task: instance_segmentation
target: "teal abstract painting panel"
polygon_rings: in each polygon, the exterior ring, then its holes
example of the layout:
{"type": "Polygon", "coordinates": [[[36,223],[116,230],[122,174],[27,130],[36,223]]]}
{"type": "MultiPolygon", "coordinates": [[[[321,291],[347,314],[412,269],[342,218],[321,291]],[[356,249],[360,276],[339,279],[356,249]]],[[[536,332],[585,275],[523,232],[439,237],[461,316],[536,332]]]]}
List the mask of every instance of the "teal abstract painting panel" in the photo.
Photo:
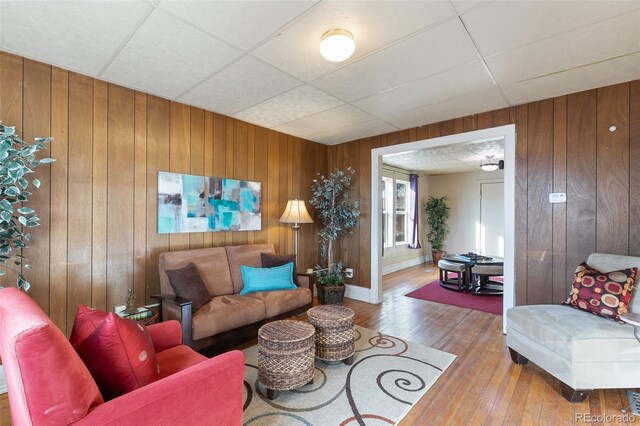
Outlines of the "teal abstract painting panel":
{"type": "Polygon", "coordinates": [[[261,229],[261,219],[260,200],[261,186],[259,182],[244,181],[232,179],[191,175],[166,172],[158,172],[158,233],[176,233],[222,231],[245,231],[261,229]]]}

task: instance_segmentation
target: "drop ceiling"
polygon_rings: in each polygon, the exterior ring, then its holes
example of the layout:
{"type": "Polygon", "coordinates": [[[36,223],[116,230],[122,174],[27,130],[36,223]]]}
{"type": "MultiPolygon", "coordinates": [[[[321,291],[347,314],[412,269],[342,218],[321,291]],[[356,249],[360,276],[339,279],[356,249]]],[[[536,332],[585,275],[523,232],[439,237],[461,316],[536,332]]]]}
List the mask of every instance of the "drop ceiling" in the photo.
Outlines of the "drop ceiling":
{"type": "Polygon", "coordinates": [[[324,144],[332,144],[602,86],[640,78],[640,1],[493,1],[489,0],[373,1],[66,1],[0,1],[0,49],[152,94],[199,107],[324,144]],[[342,63],[330,63],[322,58],[317,47],[324,31],[338,26],[353,32],[357,47],[353,57],[342,63]]]}
{"type": "Polygon", "coordinates": [[[492,156],[495,161],[504,160],[504,139],[485,141],[474,141],[404,153],[385,155],[382,163],[413,172],[418,172],[430,175],[436,175],[458,173],[465,173],[481,171],[480,163],[487,160],[487,156],[492,156]]]}

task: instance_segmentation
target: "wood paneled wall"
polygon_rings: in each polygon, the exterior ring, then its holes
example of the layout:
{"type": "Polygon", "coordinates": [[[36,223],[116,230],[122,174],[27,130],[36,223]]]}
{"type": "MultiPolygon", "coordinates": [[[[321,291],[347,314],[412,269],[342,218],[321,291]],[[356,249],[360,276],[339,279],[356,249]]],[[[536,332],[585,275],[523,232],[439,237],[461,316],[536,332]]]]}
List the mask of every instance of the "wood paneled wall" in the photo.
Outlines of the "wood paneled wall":
{"type": "Polygon", "coordinates": [[[515,123],[517,132],[516,153],[516,300],[517,304],[557,303],[566,298],[574,269],[593,251],[640,256],[640,80],[573,94],[363,139],[329,147],[328,169],[352,167],[356,169],[355,196],[362,204],[361,224],[356,234],[344,240],[339,247],[340,257],[357,271],[352,283],[366,287],[370,287],[370,151],[374,148],[515,123]],[[549,192],[567,192],[567,203],[551,205],[548,201],[549,192]],[[614,133],[608,129],[611,125],[618,127],[614,133]]]}
{"type": "MultiPolygon", "coordinates": [[[[0,52],[0,120],[7,125],[15,125],[24,140],[52,135],[51,154],[57,161],[50,166],[41,166],[37,172],[42,184],[29,203],[39,214],[43,225],[33,230],[30,247],[24,252],[34,269],[25,273],[33,286],[29,293],[63,331],[69,332],[77,305],[81,303],[105,310],[123,302],[127,289],[132,288],[139,304],[159,291],[157,256],[164,251],[227,245],[272,242],[279,253],[293,253],[293,233],[291,226],[277,223],[288,198],[310,198],[309,185],[317,172],[325,172],[327,167],[327,147],[203,110],[131,90],[51,66],[0,52]],[[157,233],[157,174],[159,170],[252,180],[262,182],[262,230],[253,232],[228,232],[161,235],[157,233]]],[[[299,270],[311,267],[317,260],[317,224],[301,226],[299,270]]],[[[7,276],[1,282],[11,286],[15,277],[7,276]]]]}

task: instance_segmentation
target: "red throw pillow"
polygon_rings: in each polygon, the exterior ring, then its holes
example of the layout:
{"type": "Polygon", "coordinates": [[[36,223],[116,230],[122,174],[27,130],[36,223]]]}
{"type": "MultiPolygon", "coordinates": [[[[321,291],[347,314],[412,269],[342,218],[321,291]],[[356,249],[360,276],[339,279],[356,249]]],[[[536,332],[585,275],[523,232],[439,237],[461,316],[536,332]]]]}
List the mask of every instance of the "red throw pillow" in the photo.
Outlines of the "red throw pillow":
{"type": "Polygon", "coordinates": [[[144,386],[159,379],[159,368],[155,351],[149,333],[137,322],[127,319],[123,319],[110,312],[93,332],[76,346],[76,350],[96,381],[104,399],[109,400],[144,386]]]}
{"type": "Polygon", "coordinates": [[[635,284],[635,279],[638,271],[637,267],[604,273],[593,268],[583,262],[576,270],[573,287],[568,298],[563,304],[592,313],[605,318],[615,320],[621,323],[620,315],[628,312],[628,307],[635,284]]]}
{"type": "Polygon", "coordinates": [[[90,335],[107,316],[107,312],[102,311],[88,307],[84,305],[78,305],[78,309],[74,321],[71,334],[69,340],[74,347],[90,335]]]}

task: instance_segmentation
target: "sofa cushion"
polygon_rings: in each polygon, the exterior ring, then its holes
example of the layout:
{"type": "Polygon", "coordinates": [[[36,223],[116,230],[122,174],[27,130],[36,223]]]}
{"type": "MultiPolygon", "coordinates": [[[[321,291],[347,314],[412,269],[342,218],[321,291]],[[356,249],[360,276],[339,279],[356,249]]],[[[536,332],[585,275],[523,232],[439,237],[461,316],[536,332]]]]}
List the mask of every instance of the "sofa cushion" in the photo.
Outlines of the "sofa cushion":
{"type": "Polygon", "coordinates": [[[178,372],[207,360],[208,358],[198,353],[186,345],[179,345],[158,353],[157,357],[160,373],[160,378],[164,378],[178,372]]]}
{"type": "Polygon", "coordinates": [[[224,296],[213,297],[209,303],[193,314],[192,321],[192,329],[193,341],[214,335],[249,324],[260,321],[266,318],[266,311],[264,303],[258,299],[237,295],[228,295],[224,296]]]}
{"type": "Polygon", "coordinates": [[[169,279],[170,285],[174,291],[175,295],[192,301],[192,310],[195,312],[202,306],[209,302],[211,295],[203,281],[200,273],[196,265],[192,263],[190,263],[182,268],[165,271],[169,279]]]}
{"type": "Polygon", "coordinates": [[[311,289],[305,288],[297,288],[292,290],[267,291],[247,294],[247,298],[252,298],[257,299],[263,302],[266,308],[266,317],[271,318],[278,315],[311,303],[312,299],[311,289]]]}
{"type": "Polygon", "coordinates": [[[563,357],[587,362],[594,361],[610,362],[640,360],[640,345],[634,336],[634,330],[632,326],[619,324],[585,312],[560,305],[529,305],[516,307],[508,310],[507,315],[508,333],[512,330],[518,332],[563,357]]]}
{"type": "Polygon", "coordinates": [[[246,266],[241,266],[241,272],[243,280],[243,288],[240,292],[240,295],[262,291],[291,290],[297,288],[292,280],[293,266],[291,262],[284,265],[271,268],[254,268],[246,266]]]}
{"type": "Polygon", "coordinates": [[[109,313],[91,308],[84,305],[78,305],[78,307],[74,321],[71,334],[69,340],[74,347],[88,337],[106,317],[109,313]]]}
{"type": "Polygon", "coordinates": [[[229,269],[229,263],[227,259],[226,251],[224,247],[186,250],[164,253],[160,255],[159,259],[160,281],[162,293],[174,294],[165,271],[181,268],[192,262],[196,265],[205,284],[211,296],[218,296],[228,294],[233,294],[233,285],[229,269]]]}
{"type": "Polygon", "coordinates": [[[573,286],[568,298],[563,304],[606,318],[622,322],[618,316],[628,312],[628,306],[635,283],[637,269],[636,267],[603,273],[583,262],[576,270],[573,286]]]}
{"type": "MultiPolygon", "coordinates": [[[[588,265],[600,271],[604,271],[605,272],[635,267],[640,269],[640,257],[636,257],[598,253],[591,253],[587,261],[588,265]]],[[[640,298],[639,291],[633,291],[629,305],[629,312],[640,313],[640,298]]]]}
{"type": "Polygon", "coordinates": [[[239,294],[243,287],[242,277],[241,275],[240,266],[247,266],[257,268],[261,267],[261,253],[268,253],[275,254],[275,252],[273,244],[253,244],[249,245],[230,246],[225,247],[228,259],[228,265],[233,285],[233,293],[239,294]]]}
{"type": "Polygon", "coordinates": [[[145,331],[143,326],[131,320],[123,319],[110,312],[92,334],[77,345],[76,350],[93,376],[105,400],[112,399],[158,380],[159,376],[158,365],[155,350],[149,334],[145,331]]]}
{"type": "Polygon", "coordinates": [[[272,254],[268,253],[261,253],[261,264],[263,268],[270,268],[284,265],[288,263],[293,263],[293,268],[292,275],[293,283],[298,287],[299,285],[297,271],[296,258],[295,254],[281,255],[272,254]]]}

